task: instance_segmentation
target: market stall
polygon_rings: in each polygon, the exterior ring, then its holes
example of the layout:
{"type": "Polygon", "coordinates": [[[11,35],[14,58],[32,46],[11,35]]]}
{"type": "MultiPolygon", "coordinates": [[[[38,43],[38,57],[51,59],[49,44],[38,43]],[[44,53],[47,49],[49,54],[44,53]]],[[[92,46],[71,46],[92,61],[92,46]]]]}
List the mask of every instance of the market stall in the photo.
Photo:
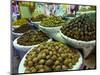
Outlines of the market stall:
{"type": "Polygon", "coordinates": [[[13,55],[15,58],[17,55],[18,59],[13,61],[18,61],[21,63],[16,63],[20,65],[16,67],[17,71],[17,73],[28,73],[47,72],[54,72],[65,71],[78,70],[91,69],[95,69],[96,66],[95,61],[96,54],[95,50],[96,44],[96,7],[94,6],[87,6],[77,5],[63,4],[49,3],[45,3],[39,2],[41,3],[35,2],[23,2],[19,1],[18,4],[20,16],[20,20],[19,18],[13,21],[11,26],[12,28],[12,40],[13,46],[12,44],[13,49],[16,54],[16,56],[13,55]],[[88,62],[90,61],[94,61],[94,63],[88,62]],[[94,59],[91,58],[91,53],[92,55],[94,59]],[[92,64],[93,66],[90,65],[92,64]]]}

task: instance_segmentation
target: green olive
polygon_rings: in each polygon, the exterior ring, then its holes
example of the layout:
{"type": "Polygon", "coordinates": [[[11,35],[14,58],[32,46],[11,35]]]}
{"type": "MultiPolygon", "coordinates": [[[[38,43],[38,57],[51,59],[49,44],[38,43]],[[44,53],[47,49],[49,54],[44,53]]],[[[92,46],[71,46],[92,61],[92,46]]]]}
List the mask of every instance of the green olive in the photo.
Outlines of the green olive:
{"type": "Polygon", "coordinates": [[[34,67],[31,67],[31,72],[33,73],[37,71],[34,67]]]}
{"type": "Polygon", "coordinates": [[[36,65],[35,67],[38,71],[38,69],[42,69],[43,67],[43,65],[36,65]]]}
{"type": "Polygon", "coordinates": [[[63,58],[66,58],[66,55],[65,54],[61,54],[62,59],[63,58]]]}
{"type": "Polygon", "coordinates": [[[50,58],[55,61],[57,58],[57,57],[58,56],[54,55],[50,58]]]}
{"type": "Polygon", "coordinates": [[[36,58],[32,58],[34,59],[32,60],[34,64],[35,63],[38,62],[38,58],[34,57],[36,58]]]}
{"type": "Polygon", "coordinates": [[[44,58],[43,60],[42,58],[39,62],[39,64],[44,64],[45,62],[44,58]]]}
{"type": "Polygon", "coordinates": [[[45,72],[45,70],[43,69],[39,69],[38,72],[45,72]]]}
{"type": "Polygon", "coordinates": [[[49,65],[53,64],[53,61],[50,59],[48,59],[45,64],[49,66],[49,65]]]}
{"type": "Polygon", "coordinates": [[[59,65],[58,64],[55,68],[55,71],[60,71],[61,70],[61,66],[59,65]]]}
{"type": "Polygon", "coordinates": [[[28,61],[28,65],[29,67],[33,66],[33,62],[32,61],[28,61]]]}
{"type": "Polygon", "coordinates": [[[55,65],[61,64],[60,63],[57,59],[55,62],[55,65]]]}
{"type": "Polygon", "coordinates": [[[47,71],[51,71],[51,70],[48,66],[44,65],[44,70],[47,71]]]}
{"type": "Polygon", "coordinates": [[[43,53],[41,57],[44,58],[46,58],[46,53],[43,53]]]}
{"type": "Polygon", "coordinates": [[[48,59],[52,56],[48,55],[47,54],[46,59],[48,59]]]}
{"type": "Polygon", "coordinates": [[[32,56],[28,56],[27,60],[30,61],[32,60],[32,56]]]}
{"type": "Polygon", "coordinates": [[[69,68],[71,69],[73,66],[74,65],[70,62],[68,65],[69,68]]]}
{"type": "Polygon", "coordinates": [[[50,51],[49,54],[52,55],[53,53],[54,52],[50,51]]]}
{"type": "Polygon", "coordinates": [[[39,59],[43,58],[42,57],[42,55],[40,54],[36,57],[39,59]]]}
{"type": "Polygon", "coordinates": [[[68,59],[67,59],[65,60],[64,61],[64,65],[68,65],[68,59]]]}
{"type": "Polygon", "coordinates": [[[69,68],[64,65],[62,65],[62,70],[69,70],[67,69],[69,68]]]}
{"type": "Polygon", "coordinates": [[[64,60],[62,59],[64,58],[60,57],[57,59],[61,62],[64,60]]]}

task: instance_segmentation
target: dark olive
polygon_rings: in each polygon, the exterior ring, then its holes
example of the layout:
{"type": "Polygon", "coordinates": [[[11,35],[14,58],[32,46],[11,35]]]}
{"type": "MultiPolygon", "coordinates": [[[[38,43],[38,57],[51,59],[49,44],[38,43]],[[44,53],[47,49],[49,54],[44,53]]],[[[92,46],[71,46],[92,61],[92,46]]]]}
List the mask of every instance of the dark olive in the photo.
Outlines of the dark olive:
{"type": "Polygon", "coordinates": [[[97,40],[94,38],[93,39],[93,35],[95,35],[95,33],[91,34],[90,33],[97,30],[95,29],[96,25],[96,22],[95,21],[96,17],[92,15],[89,15],[93,13],[87,13],[89,14],[84,14],[74,18],[75,19],[70,20],[67,24],[62,27],[61,30],[64,34],[65,35],[73,39],[85,41],[97,40]],[[92,17],[94,18],[91,18],[92,17]]]}

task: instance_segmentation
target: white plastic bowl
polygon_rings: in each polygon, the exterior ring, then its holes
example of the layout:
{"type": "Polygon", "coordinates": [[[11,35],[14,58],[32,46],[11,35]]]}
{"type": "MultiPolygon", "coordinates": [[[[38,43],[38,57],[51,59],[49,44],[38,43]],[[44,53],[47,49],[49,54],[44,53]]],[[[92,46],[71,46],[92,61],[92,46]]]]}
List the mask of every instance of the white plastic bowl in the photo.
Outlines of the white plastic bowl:
{"type": "Polygon", "coordinates": [[[32,23],[35,23],[39,25],[41,22],[41,21],[36,22],[32,21],[32,23]]]}
{"type": "Polygon", "coordinates": [[[12,31],[12,34],[13,40],[17,38],[18,37],[22,36],[24,33],[16,33],[12,31]]]}
{"type": "Polygon", "coordinates": [[[95,46],[95,42],[96,44],[95,40],[89,41],[84,41],[73,39],[64,35],[60,30],[61,37],[62,36],[64,40],[64,42],[65,42],[77,48],[84,48],[85,46],[85,48],[89,46],[95,46]]]}
{"type": "MultiPolygon", "coordinates": [[[[19,65],[18,72],[19,73],[24,73],[25,71],[24,63],[26,59],[27,54],[35,47],[38,47],[36,46],[35,46],[31,48],[25,55],[21,61],[19,65]]],[[[70,70],[79,70],[81,67],[83,63],[83,58],[80,52],[79,51],[80,57],[78,61],[73,67],[72,69],[67,69],[70,70]]]]}
{"type": "MultiPolygon", "coordinates": [[[[21,59],[23,57],[28,50],[35,46],[38,46],[38,44],[36,45],[26,46],[18,44],[17,41],[20,37],[16,38],[13,42],[13,45],[14,47],[17,51],[21,59]]],[[[52,41],[52,39],[50,39],[46,42],[52,41]]]]}
{"type": "Polygon", "coordinates": [[[74,47],[74,48],[78,48],[82,49],[82,51],[84,55],[85,58],[90,54],[92,50],[95,46],[96,45],[96,41],[95,40],[89,41],[84,41],[73,39],[64,35],[60,30],[60,35],[62,36],[63,40],[60,40],[61,42],[66,43],[74,47]]]}
{"type": "Polygon", "coordinates": [[[54,27],[44,27],[40,25],[39,24],[39,29],[43,32],[47,34],[49,37],[53,38],[57,37],[56,36],[59,32],[62,26],[54,27]]]}
{"type": "Polygon", "coordinates": [[[12,27],[12,39],[14,40],[18,37],[23,35],[23,33],[17,33],[13,32],[15,28],[12,27]]]}
{"type": "Polygon", "coordinates": [[[59,32],[62,26],[54,27],[46,27],[39,25],[40,30],[44,32],[45,33],[51,34],[59,32]]]}
{"type": "Polygon", "coordinates": [[[49,34],[51,37],[52,38],[60,42],[65,43],[64,39],[63,38],[60,33],[60,32],[61,31],[49,34]]]}
{"type": "Polygon", "coordinates": [[[22,35],[24,34],[22,33],[16,33],[12,31],[12,34],[17,37],[21,36],[22,35]]]}
{"type": "Polygon", "coordinates": [[[14,29],[20,27],[22,25],[15,25],[17,26],[12,25],[12,29],[13,27],[14,29]]]}

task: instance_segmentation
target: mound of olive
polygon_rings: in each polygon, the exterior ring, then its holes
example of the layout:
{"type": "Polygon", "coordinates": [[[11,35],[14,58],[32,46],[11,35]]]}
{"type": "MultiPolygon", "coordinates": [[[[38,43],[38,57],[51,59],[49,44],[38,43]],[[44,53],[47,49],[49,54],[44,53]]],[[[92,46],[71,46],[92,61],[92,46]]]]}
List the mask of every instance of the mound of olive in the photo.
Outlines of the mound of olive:
{"type": "Polygon", "coordinates": [[[11,24],[14,26],[18,26],[23,25],[28,23],[28,21],[24,18],[17,20],[11,24]]]}
{"type": "Polygon", "coordinates": [[[42,42],[44,42],[48,41],[49,38],[45,35],[47,34],[44,34],[44,33],[40,31],[31,30],[27,32],[22,35],[17,41],[18,44],[26,46],[34,45],[39,44],[42,42]]]}
{"type": "Polygon", "coordinates": [[[41,21],[45,18],[47,18],[47,16],[43,14],[40,14],[40,15],[33,17],[32,18],[33,23],[34,22],[41,21]]]}
{"type": "Polygon", "coordinates": [[[59,42],[55,42],[51,41],[53,42],[44,42],[39,45],[31,50],[27,55],[24,63],[25,69],[25,73],[29,73],[40,72],[52,72],[50,71],[54,72],[57,71],[61,71],[68,70],[73,68],[73,64],[74,65],[79,61],[77,60],[81,57],[80,56],[79,52],[78,52],[74,49],[70,47],[59,42]]]}
{"type": "Polygon", "coordinates": [[[32,29],[32,27],[31,26],[26,24],[27,25],[23,25],[17,28],[15,28],[13,32],[18,33],[24,33],[32,29]]]}
{"type": "Polygon", "coordinates": [[[70,22],[63,26],[62,30],[61,28],[62,31],[65,35],[74,39],[85,41],[89,41],[97,39],[96,38],[96,23],[95,18],[96,20],[95,15],[92,19],[92,15],[88,14],[84,14],[71,20],[70,21],[70,22]]]}
{"type": "Polygon", "coordinates": [[[65,24],[65,22],[61,17],[55,16],[51,16],[47,18],[42,19],[44,20],[42,22],[41,20],[41,25],[45,27],[54,27],[61,26],[65,24]]]}

